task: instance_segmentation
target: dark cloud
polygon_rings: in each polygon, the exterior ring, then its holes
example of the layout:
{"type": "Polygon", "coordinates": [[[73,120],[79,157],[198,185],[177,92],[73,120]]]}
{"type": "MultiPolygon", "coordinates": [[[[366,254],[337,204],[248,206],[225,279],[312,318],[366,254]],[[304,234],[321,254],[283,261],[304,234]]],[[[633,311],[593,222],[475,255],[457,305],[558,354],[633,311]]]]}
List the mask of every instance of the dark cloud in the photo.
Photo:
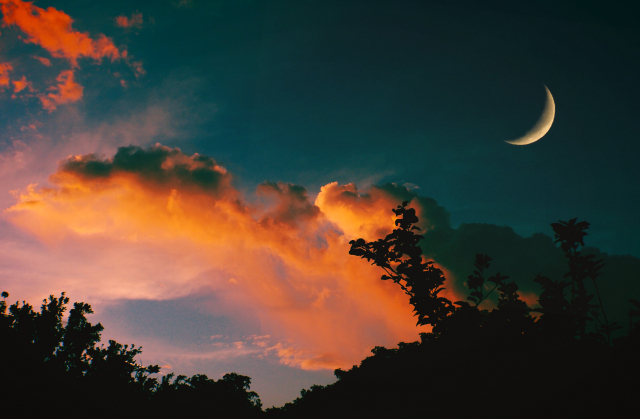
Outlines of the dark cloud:
{"type": "MultiPolygon", "coordinates": [[[[569,269],[567,260],[560,248],[554,244],[554,240],[549,234],[537,233],[529,237],[523,237],[514,232],[511,227],[492,224],[462,224],[456,228],[436,228],[423,234],[422,248],[425,254],[447,269],[456,279],[449,284],[455,290],[467,296],[468,292],[463,283],[474,270],[473,264],[477,253],[487,254],[493,259],[487,276],[500,272],[515,281],[530,307],[536,302],[541,289],[533,280],[538,273],[555,280],[561,280],[569,269]]],[[[594,255],[604,260],[605,266],[601,269],[602,274],[596,281],[609,320],[624,325],[628,322],[627,313],[629,308],[627,298],[640,298],[640,282],[638,278],[640,271],[640,259],[632,256],[607,255],[594,247],[585,247],[581,253],[594,255]]],[[[595,295],[596,291],[592,283],[588,281],[586,285],[590,293],[595,295]]],[[[597,295],[592,302],[598,304],[597,295]]],[[[548,233],[553,234],[550,225],[548,233]]]]}
{"type": "Polygon", "coordinates": [[[450,228],[450,215],[446,209],[438,204],[433,198],[419,196],[414,192],[409,190],[407,187],[393,183],[386,183],[381,185],[372,185],[367,193],[358,191],[354,184],[350,184],[339,187],[339,192],[332,195],[332,201],[351,206],[362,208],[371,208],[375,207],[382,196],[391,201],[395,201],[399,204],[405,201],[411,201],[413,206],[417,208],[420,215],[421,213],[419,227],[424,230],[429,230],[445,228],[450,228]]]}
{"type": "Polygon", "coordinates": [[[457,288],[463,291],[464,287],[462,284],[473,271],[474,256],[479,253],[486,254],[493,258],[490,275],[498,272],[508,275],[517,282],[522,290],[531,291],[538,291],[536,284],[532,280],[537,273],[552,276],[564,273],[564,259],[561,251],[553,245],[553,240],[549,236],[542,234],[535,234],[527,238],[519,236],[510,227],[491,224],[462,224],[456,228],[441,228],[425,232],[422,247],[427,255],[449,270],[458,281],[457,288]]]}
{"type": "Polygon", "coordinates": [[[120,147],[114,157],[110,159],[102,159],[93,154],[71,157],[61,163],[59,170],[51,179],[55,182],[57,176],[69,174],[87,181],[95,181],[106,180],[117,175],[131,175],[138,180],[164,190],[173,188],[193,190],[215,194],[231,192],[230,183],[231,177],[223,167],[218,165],[215,160],[209,157],[197,154],[190,156],[185,155],[179,148],[171,148],[160,145],[156,145],[145,149],[136,146],[120,147]]]}
{"type": "Polygon", "coordinates": [[[271,198],[275,198],[277,202],[274,208],[265,215],[261,220],[261,224],[265,225],[276,224],[283,224],[293,226],[308,222],[318,217],[320,213],[320,209],[308,200],[307,191],[303,186],[280,182],[276,183],[268,181],[265,181],[257,187],[257,194],[271,198]]]}
{"type": "Polygon", "coordinates": [[[450,213],[443,207],[438,204],[434,198],[420,196],[415,192],[411,191],[404,186],[395,184],[388,183],[383,185],[374,187],[391,195],[399,200],[406,201],[411,201],[413,206],[419,210],[420,218],[419,226],[423,232],[430,231],[439,231],[451,229],[450,213]]]}
{"type": "MultiPolygon", "coordinates": [[[[383,194],[399,202],[410,201],[410,206],[416,208],[420,219],[419,226],[424,239],[421,244],[424,254],[435,261],[451,273],[448,287],[463,295],[469,295],[464,283],[473,271],[475,255],[479,253],[488,255],[493,259],[487,276],[500,272],[516,282],[524,299],[531,307],[535,305],[542,288],[532,280],[539,274],[560,281],[569,269],[567,260],[559,247],[554,244],[552,227],[548,226],[548,234],[536,233],[528,237],[522,237],[510,227],[483,223],[464,223],[453,229],[451,225],[449,212],[432,198],[420,196],[403,186],[392,184],[373,186],[367,194],[345,189],[333,198],[356,205],[373,205],[377,195],[383,194]]],[[[587,246],[581,252],[586,255],[590,253],[603,260],[605,264],[596,282],[609,320],[624,325],[628,322],[628,298],[640,298],[640,258],[628,255],[609,255],[592,246],[587,246]]],[[[587,283],[588,291],[595,295],[597,291],[592,283],[587,283]]],[[[586,245],[598,243],[590,243],[587,235],[586,245]]],[[[592,303],[598,304],[596,295],[592,303]]],[[[494,295],[493,302],[498,300],[494,295]]]]}

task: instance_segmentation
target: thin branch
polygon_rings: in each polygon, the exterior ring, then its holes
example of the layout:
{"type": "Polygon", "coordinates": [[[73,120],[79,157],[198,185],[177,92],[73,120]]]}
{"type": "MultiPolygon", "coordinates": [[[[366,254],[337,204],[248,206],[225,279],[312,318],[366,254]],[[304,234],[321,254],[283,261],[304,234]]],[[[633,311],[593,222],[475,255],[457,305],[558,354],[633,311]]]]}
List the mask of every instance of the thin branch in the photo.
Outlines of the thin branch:
{"type": "Polygon", "coordinates": [[[600,305],[601,310],[604,318],[607,329],[607,343],[609,346],[610,342],[610,339],[611,331],[609,328],[609,323],[602,302],[598,288],[596,283],[595,278],[591,277],[592,281],[593,282],[600,305]]]}
{"type": "Polygon", "coordinates": [[[496,284],[487,294],[480,299],[476,305],[477,308],[483,300],[484,301],[491,293],[492,292],[498,287],[498,284],[496,284]]]}
{"type": "Polygon", "coordinates": [[[402,284],[399,281],[403,279],[393,268],[381,266],[384,271],[390,276],[392,280],[400,286],[405,292],[405,293],[409,293],[408,289],[402,284]],[[399,279],[395,279],[399,277],[401,278],[399,279]],[[390,273],[389,269],[390,270],[392,271],[390,273]]]}

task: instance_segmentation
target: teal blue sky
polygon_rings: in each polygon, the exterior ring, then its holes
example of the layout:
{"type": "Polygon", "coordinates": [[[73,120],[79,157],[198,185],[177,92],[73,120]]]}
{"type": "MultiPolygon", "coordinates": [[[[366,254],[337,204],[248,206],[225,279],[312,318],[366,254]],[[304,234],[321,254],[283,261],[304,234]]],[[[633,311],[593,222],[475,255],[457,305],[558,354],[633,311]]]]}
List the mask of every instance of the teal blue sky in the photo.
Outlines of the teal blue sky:
{"type": "MultiPolygon", "coordinates": [[[[106,33],[143,63],[147,74],[128,89],[120,89],[116,79],[104,77],[118,69],[83,64],[77,77],[87,84],[79,111],[88,125],[134,112],[156,100],[179,103],[183,131],[179,139],[159,132],[154,140],[211,156],[233,169],[239,183],[251,189],[265,179],[303,184],[312,194],[326,181],[411,183],[420,187],[420,192],[437,200],[451,212],[453,222],[484,222],[509,225],[524,235],[543,231],[557,218],[578,217],[593,223],[600,247],[614,253],[640,254],[635,237],[640,233],[635,218],[639,197],[636,140],[640,122],[634,117],[639,94],[638,32],[629,21],[634,11],[602,4],[559,6],[552,2],[524,2],[519,6],[509,6],[509,2],[489,2],[483,7],[470,2],[360,2],[276,1],[190,2],[188,7],[161,6],[156,2],[93,4],[60,1],[36,3],[39,7],[53,6],[73,16],[77,30],[106,33]],[[503,143],[523,134],[537,121],[544,103],[544,82],[556,100],[557,116],[545,139],[524,148],[503,143]],[[138,11],[147,18],[142,28],[124,31],[113,26],[114,16],[138,11]]],[[[34,101],[19,104],[3,102],[4,142],[27,116],[39,111],[34,101]]],[[[16,43],[1,50],[5,60],[39,47],[16,43]]],[[[57,115],[39,115],[43,120],[57,115]]]]}

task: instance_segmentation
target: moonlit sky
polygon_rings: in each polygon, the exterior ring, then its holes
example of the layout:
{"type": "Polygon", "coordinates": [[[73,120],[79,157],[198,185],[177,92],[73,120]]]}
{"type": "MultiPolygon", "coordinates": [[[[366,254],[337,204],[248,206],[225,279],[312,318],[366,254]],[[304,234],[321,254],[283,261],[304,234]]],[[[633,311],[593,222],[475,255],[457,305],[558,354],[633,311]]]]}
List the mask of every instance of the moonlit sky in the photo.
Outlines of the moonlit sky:
{"type": "Polygon", "coordinates": [[[408,301],[398,288],[378,279],[382,273],[348,253],[351,238],[381,238],[393,229],[393,208],[406,199],[417,210],[425,236],[423,251],[446,272],[448,298],[465,299],[463,282],[471,272],[475,252],[494,257],[492,268],[518,281],[522,297],[533,307],[539,291],[530,280],[539,272],[560,277],[565,263],[553,243],[550,223],[575,218],[591,222],[587,244],[607,262],[601,285],[605,306],[625,325],[626,298],[640,298],[639,148],[640,34],[632,2],[483,1],[177,0],[86,2],[0,0],[0,289],[10,292],[10,302],[25,300],[35,305],[48,295],[66,291],[71,300],[89,302],[96,312],[89,320],[105,325],[104,338],[143,346],[141,363],[162,365],[162,373],[205,374],[214,379],[232,371],[249,376],[265,407],[292,401],[303,387],[334,382],[333,370],[358,364],[374,348],[419,339],[408,301]],[[544,107],[546,84],[556,101],[555,123],[541,140],[525,147],[506,144],[534,127],[544,107]]]}

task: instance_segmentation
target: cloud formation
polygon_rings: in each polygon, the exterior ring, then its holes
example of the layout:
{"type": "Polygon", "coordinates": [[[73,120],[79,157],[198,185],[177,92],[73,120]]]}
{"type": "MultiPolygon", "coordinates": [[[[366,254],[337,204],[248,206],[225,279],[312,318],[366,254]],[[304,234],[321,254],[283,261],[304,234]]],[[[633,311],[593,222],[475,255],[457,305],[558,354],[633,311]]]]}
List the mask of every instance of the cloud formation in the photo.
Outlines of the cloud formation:
{"type": "Polygon", "coordinates": [[[115,46],[112,41],[103,34],[99,34],[96,39],[91,38],[88,34],[76,31],[72,28],[73,19],[67,14],[52,7],[45,9],[39,8],[32,3],[19,0],[0,0],[0,9],[3,14],[2,22],[5,27],[14,25],[27,35],[24,42],[40,45],[54,57],[67,59],[73,67],[77,67],[77,60],[81,58],[90,58],[99,61],[106,57],[113,61],[122,57],[124,53],[115,46]]]}
{"type": "Polygon", "coordinates": [[[4,86],[9,86],[10,84],[9,72],[13,69],[11,65],[8,63],[0,63],[0,88],[4,86]]]}
{"type": "Polygon", "coordinates": [[[40,62],[42,64],[47,67],[49,67],[52,65],[50,60],[46,58],[38,56],[34,56],[33,58],[34,58],[40,62]]]}
{"type": "MultiPolygon", "coordinates": [[[[379,185],[362,192],[353,184],[327,183],[312,203],[304,187],[281,182],[263,182],[256,190],[259,203],[250,203],[233,185],[232,175],[214,159],[199,154],[185,155],[181,150],[158,145],[145,149],[136,146],[120,147],[111,159],[92,154],[72,156],[60,162],[59,168],[50,178],[53,187],[30,186],[15,193],[18,202],[4,213],[9,221],[45,242],[68,251],[92,266],[106,263],[111,269],[92,269],[91,280],[54,278],[50,281],[72,291],[115,299],[140,299],[163,300],[199,293],[212,295],[211,303],[201,309],[229,316],[244,324],[252,325],[246,336],[236,336],[211,348],[225,351],[223,357],[232,353],[276,357],[282,364],[310,370],[344,368],[358,362],[376,345],[394,346],[398,341],[414,341],[426,327],[417,328],[407,296],[393,283],[378,280],[383,272],[348,253],[350,239],[374,240],[386,236],[394,227],[395,216],[390,209],[407,200],[420,218],[425,253],[448,277],[443,295],[454,301],[465,299],[464,280],[472,271],[475,253],[487,253],[495,259],[492,268],[510,276],[520,285],[520,296],[534,306],[539,291],[531,280],[539,272],[559,279],[566,270],[566,263],[550,237],[539,233],[527,239],[517,235],[510,228],[483,224],[465,224],[453,229],[448,212],[434,201],[394,184],[379,185]],[[270,336],[255,344],[249,336],[257,334],[270,336]]],[[[626,269],[611,257],[610,272],[618,273],[626,269]]]]}
{"type": "Polygon", "coordinates": [[[121,178],[135,179],[135,182],[143,184],[151,190],[157,189],[162,190],[167,189],[191,193],[204,193],[213,197],[228,196],[233,193],[230,184],[230,176],[224,167],[218,165],[212,158],[196,154],[189,156],[182,153],[179,149],[166,147],[159,144],[146,150],[136,146],[120,147],[113,158],[104,160],[93,154],[77,156],[73,156],[62,163],[58,172],[51,178],[55,183],[63,185],[72,182],[79,182],[86,185],[93,185],[105,183],[118,183],[121,178]]]}
{"type": "MultiPolygon", "coordinates": [[[[47,92],[36,93],[44,109],[51,112],[61,105],[79,101],[83,94],[83,87],[75,81],[75,76],[80,69],[79,59],[90,59],[95,64],[101,64],[105,59],[111,62],[120,61],[129,66],[136,79],[146,74],[141,61],[135,61],[126,49],[118,48],[110,38],[103,34],[92,36],[86,32],[81,32],[73,28],[73,19],[67,14],[52,7],[44,9],[36,6],[31,2],[19,0],[0,0],[0,9],[2,13],[2,23],[4,27],[15,27],[25,35],[19,37],[23,42],[38,45],[55,58],[62,59],[61,63],[71,68],[67,70],[62,70],[56,78],[56,84],[51,86],[49,81],[44,82],[47,92]]],[[[9,71],[14,70],[10,64],[0,64],[0,87],[9,85],[9,71]]],[[[14,99],[18,92],[27,88],[32,92],[39,90],[23,79],[14,81],[14,99]]],[[[134,27],[142,22],[142,15],[134,14],[123,23],[134,27]]],[[[30,56],[46,67],[52,67],[51,59],[37,55],[30,56]]],[[[36,79],[36,86],[43,84],[36,79]]],[[[126,80],[122,79],[121,83],[126,86],[126,80]]]]}
{"type": "Polygon", "coordinates": [[[75,82],[74,73],[70,70],[63,70],[56,79],[57,85],[49,87],[50,92],[47,94],[42,94],[38,95],[44,109],[48,110],[50,112],[56,109],[58,105],[76,102],[82,98],[83,94],[83,86],[75,82]]]}
{"type": "Polygon", "coordinates": [[[26,79],[26,76],[23,75],[21,79],[17,80],[13,80],[12,83],[14,86],[14,93],[18,93],[25,89],[25,88],[29,90],[29,91],[33,91],[33,87],[31,82],[26,79]]]}
{"type": "Polygon", "coordinates": [[[0,91],[3,91],[5,87],[10,87],[13,83],[13,93],[12,98],[17,98],[16,94],[26,89],[30,92],[33,92],[34,90],[32,82],[27,80],[25,74],[19,79],[15,79],[11,80],[10,74],[13,70],[13,66],[8,63],[0,63],[0,91]]]}
{"type": "Polygon", "coordinates": [[[124,28],[142,28],[143,24],[143,17],[142,13],[134,13],[129,17],[122,15],[115,18],[116,26],[124,28]]]}
{"type": "MultiPolygon", "coordinates": [[[[283,363],[308,369],[347,367],[358,361],[375,345],[417,339],[418,330],[406,297],[391,284],[377,280],[380,272],[348,254],[350,236],[340,230],[345,220],[333,219],[330,209],[342,205],[338,184],[330,184],[322,190],[315,203],[310,202],[305,189],[298,185],[266,182],[258,187],[258,194],[268,201],[263,205],[249,205],[231,183],[231,175],[213,159],[196,154],[189,156],[176,149],[157,145],[151,148],[123,147],[111,158],[105,159],[92,154],[69,157],[50,178],[54,188],[32,186],[16,194],[19,202],[6,212],[12,222],[47,242],[95,240],[114,240],[142,246],[151,245],[173,250],[177,245],[207,269],[199,275],[200,286],[209,287],[251,316],[272,339],[265,351],[279,357],[283,363]],[[213,272],[207,280],[206,270],[213,272]]],[[[392,194],[408,193],[405,188],[389,186],[350,204],[363,232],[390,232],[395,225],[390,208],[397,205],[392,194]]],[[[118,298],[131,298],[131,279],[123,278],[117,282],[102,283],[118,298]]],[[[147,289],[145,298],[161,298],[152,278],[137,278],[137,289],[147,289]]],[[[339,213],[347,218],[355,216],[344,211],[339,213]]],[[[171,287],[185,286],[174,282],[171,287]]]]}

